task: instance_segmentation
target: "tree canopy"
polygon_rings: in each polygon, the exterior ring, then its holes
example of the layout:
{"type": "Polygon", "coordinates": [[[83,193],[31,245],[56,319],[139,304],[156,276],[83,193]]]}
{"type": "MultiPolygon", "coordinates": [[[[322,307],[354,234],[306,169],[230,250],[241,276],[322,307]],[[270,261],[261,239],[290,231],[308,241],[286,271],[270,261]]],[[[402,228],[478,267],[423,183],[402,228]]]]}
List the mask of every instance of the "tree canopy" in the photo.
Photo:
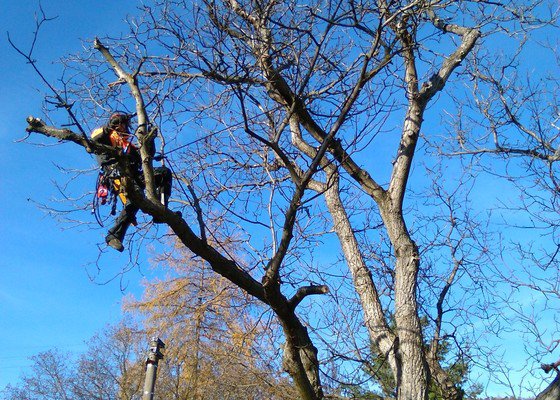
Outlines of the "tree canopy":
{"type": "MultiPolygon", "coordinates": [[[[543,105],[531,83],[515,96],[510,69],[535,30],[555,28],[556,8],[545,1],[340,1],[199,1],[157,0],[140,5],[141,15],[129,21],[130,32],[121,38],[96,38],[84,53],[64,58],[62,85],[48,103],[69,114],[65,122],[54,109],[48,110],[53,126],[34,116],[28,118],[28,132],[74,143],[92,154],[116,156],[125,178],[132,178],[128,158],[113,148],[92,142],[82,121],[103,121],[116,108],[133,113],[145,191],[125,179],[124,187],[134,205],[148,216],[129,237],[133,242],[154,232],[152,217],[165,224],[180,247],[196,262],[202,262],[230,283],[214,298],[212,307],[243,311],[245,320],[227,331],[238,332],[247,350],[260,334],[253,307],[240,308],[236,301],[252,301],[281,328],[282,369],[289,374],[302,399],[323,399],[342,386],[377,391],[383,388],[379,359],[392,379],[390,398],[427,400],[432,387],[442,399],[464,399],[466,386],[454,374],[457,366],[496,364],[481,338],[489,332],[497,334],[508,326],[503,310],[509,299],[495,296],[497,286],[506,281],[496,258],[503,251],[484,215],[476,212],[473,177],[484,154],[521,155],[555,164],[557,129],[524,122],[532,116],[557,121],[557,105],[543,105]],[[154,152],[159,142],[163,161],[173,172],[176,183],[169,209],[160,204],[154,183],[154,152]],[[493,54],[505,38],[515,43],[499,62],[493,54]],[[439,128],[434,122],[448,114],[453,122],[439,128]]],[[[182,285],[165,287],[178,295],[169,306],[160,306],[163,319],[182,318],[182,285]]],[[[213,277],[203,275],[200,285],[214,285],[213,277]]],[[[184,304],[195,309],[198,300],[191,298],[184,304]]]]}

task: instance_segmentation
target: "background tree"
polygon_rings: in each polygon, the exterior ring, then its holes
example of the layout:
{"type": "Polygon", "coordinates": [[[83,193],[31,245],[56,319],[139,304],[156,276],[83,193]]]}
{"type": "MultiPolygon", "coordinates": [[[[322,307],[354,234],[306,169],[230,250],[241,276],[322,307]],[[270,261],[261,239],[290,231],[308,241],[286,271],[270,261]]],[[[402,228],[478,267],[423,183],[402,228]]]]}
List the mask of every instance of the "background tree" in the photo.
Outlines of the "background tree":
{"type": "Polygon", "coordinates": [[[159,263],[165,266],[168,276],[164,279],[145,283],[145,292],[142,299],[130,299],[126,306],[127,311],[135,315],[142,314],[148,337],[158,335],[164,337],[166,345],[165,357],[160,366],[158,374],[163,374],[158,383],[158,392],[163,389],[168,399],[297,399],[297,394],[285,377],[279,374],[277,351],[273,345],[277,340],[279,327],[275,325],[267,311],[237,287],[214,273],[201,261],[189,261],[189,255],[179,248],[173,252],[160,257],[159,263]]]}
{"type": "Polygon", "coordinates": [[[71,391],[72,384],[68,372],[68,355],[55,350],[51,350],[43,353],[38,354],[32,358],[33,365],[31,372],[26,376],[22,376],[21,383],[17,386],[9,385],[4,389],[3,394],[4,398],[11,400],[19,399],[24,400],[49,399],[71,399],[72,394],[71,391]]]}
{"type": "MultiPolygon", "coordinates": [[[[374,350],[390,366],[399,399],[425,399],[433,382],[445,399],[463,398],[463,392],[444,365],[467,353],[464,348],[476,342],[474,318],[488,319],[488,305],[474,309],[472,293],[462,289],[477,290],[477,301],[484,300],[486,282],[483,269],[473,267],[488,257],[488,247],[468,209],[459,210],[457,182],[445,188],[434,166],[438,160],[426,162],[427,172],[436,171],[435,201],[437,205],[418,202],[407,208],[404,203],[415,199],[410,189],[426,186],[422,175],[411,176],[424,121],[438,97],[462,63],[470,71],[487,61],[473,53],[476,45],[486,43],[497,30],[524,29],[537,21],[529,17],[540,3],[512,2],[505,5],[482,1],[388,2],[322,1],[301,3],[294,1],[227,1],[217,2],[156,1],[143,7],[143,17],[130,22],[130,37],[105,43],[95,39],[93,53],[66,60],[66,68],[76,71],[60,99],[73,95],[80,99],[78,116],[88,121],[134,101],[146,192],[127,186],[131,199],[144,213],[165,222],[183,246],[225,278],[267,307],[275,315],[283,333],[283,369],[290,374],[303,399],[323,399],[325,391],[316,343],[323,343],[339,365],[360,364],[360,358],[340,357],[349,348],[374,350]],[[183,218],[158,204],[153,185],[152,152],[156,121],[167,143],[166,159],[178,178],[177,199],[183,205],[183,218]],[[342,288],[352,286],[361,314],[347,314],[361,319],[367,339],[350,346],[319,310],[331,304],[335,315],[342,288]],[[339,247],[348,272],[324,253],[335,244],[339,247]],[[440,348],[448,337],[458,347],[442,361],[440,348]],[[312,303],[307,296],[327,293],[325,282],[335,295],[312,303]],[[185,138],[185,132],[196,127],[199,136],[185,138]],[[456,323],[467,318],[471,322],[465,327],[456,323]]],[[[97,154],[113,151],[90,143],[84,135],[46,125],[43,121],[30,116],[28,130],[78,144],[97,154]]],[[[127,167],[126,158],[114,153],[124,171],[127,167]]]]}
{"type": "MultiPolygon", "coordinates": [[[[136,400],[141,398],[144,383],[146,346],[149,334],[127,318],[119,324],[110,327],[88,340],[86,352],[79,354],[64,353],[55,349],[40,353],[33,357],[31,371],[23,375],[19,381],[9,385],[0,393],[5,400],[93,400],[100,399],[136,400]]],[[[161,324],[158,331],[169,344],[158,369],[156,388],[157,399],[195,399],[200,400],[223,399],[286,400],[297,398],[294,388],[287,381],[286,377],[280,377],[266,364],[267,358],[257,351],[265,346],[254,344],[252,354],[247,354],[246,348],[240,343],[227,344],[219,339],[230,335],[218,329],[209,332],[207,337],[192,337],[195,333],[184,322],[174,326],[161,324]],[[192,343],[197,340],[201,342],[194,356],[192,343]],[[194,360],[196,371],[192,372],[194,360]]],[[[185,319],[193,314],[184,313],[185,319]]],[[[151,316],[157,319],[158,313],[151,316]]]]}
{"type": "Polygon", "coordinates": [[[142,344],[138,340],[140,336],[134,326],[122,323],[111,327],[90,339],[87,345],[87,351],[77,357],[73,355],[55,349],[40,353],[32,358],[32,367],[30,372],[23,375],[18,383],[8,385],[2,393],[4,399],[11,400],[21,399],[36,400],[59,399],[69,400],[106,399],[131,400],[141,398],[144,379],[144,360],[138,349],[142,344]]]}

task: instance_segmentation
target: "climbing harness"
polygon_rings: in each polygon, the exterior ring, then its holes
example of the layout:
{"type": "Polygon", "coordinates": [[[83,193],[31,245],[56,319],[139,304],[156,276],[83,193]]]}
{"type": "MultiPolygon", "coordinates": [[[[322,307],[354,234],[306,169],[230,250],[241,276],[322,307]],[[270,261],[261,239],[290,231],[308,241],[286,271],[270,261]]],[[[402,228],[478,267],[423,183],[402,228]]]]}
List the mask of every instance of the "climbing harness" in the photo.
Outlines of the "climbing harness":
{"type": "Polygon", "coordinates": [[[122,185],[121,179],[115,167],[106,167],[99,172],[94,193],[92,204],[92,211],[99,225],[102,227],[104,226],[104,220],[101,216],[99,206],[108,204],[111,205],[111,210],[110,215],[116,215],[117,197],[118,197],[124,206],[127,202],[127,198],[122,185]]]}
{"type": "MultiPolygon", "coordinates": [[[[122,150],[122,154],[131,155],[131,164],[138,167],[138,176],[131,177],[139,187],[144,188],[144,184],[140,166],[139,154],[137,154],[136,147],[132,142],[133,138],[137,135],[139,129],[143,126],[148,130],[153,126],[149,123],[138,126],[134,132],[130,133],[130,119],[134,116],[118,110],[111,115],[108,123],[103,127],[95,129],[92,133],[92,138],[102,143],[122,150]]],[[[115,158],[108,159],[106,158],[101,161],[101,170],[98,175],[92,203],[92,211],[99,225],[103,227],[108,217],[103,218],[99,207],[107,204],[111,206],[111,215],[116,215],[117,196],[125,207],[129,204],[124,188],[123,180],[124,176],[121,175],[115,158]]],[[[156,194],[163,205],[167,207],[167,203],[169,192],[162,186],[156,188],[156,194]]],[[[161,154],[159,156],[154,154],[154,160],[161,161],[163,169],[166,157],[161,154]]],[[[172,176],[171,170],[169,173],[169,182],[171,182],[172,176]]],[[[135,219],[131,224],[136,225],[135,219]]]]}

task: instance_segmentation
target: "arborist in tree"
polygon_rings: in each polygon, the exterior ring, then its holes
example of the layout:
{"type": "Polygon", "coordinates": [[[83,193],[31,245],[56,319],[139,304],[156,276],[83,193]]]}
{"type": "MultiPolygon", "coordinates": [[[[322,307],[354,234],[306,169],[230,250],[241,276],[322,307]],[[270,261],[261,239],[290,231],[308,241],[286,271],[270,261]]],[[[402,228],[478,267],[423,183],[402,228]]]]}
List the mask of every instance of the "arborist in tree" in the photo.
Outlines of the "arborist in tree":
{"type": "MultiPolygon", "coordinates": [[[[123,203],[123,209],[116,219],[113,227],[109,230],[105,240],[108,245],[120,252],[124,251],[123,241],[128,228],[131,224],[136,225],[136,215],[139,208],[131,202],[124,192],[123,179],[132,179],[132,183],[141,189],[145,188],[142,170],[142,162],[138,149],[132,142],[132,135],[130,131],[130,122],[132,116],[122,112],[114,112],[105,126],[95,129],[91,135],[91,139],[95,142],[120,149],[129,167],[130,175],[125,174],[116,159],[105,154],[97,157],[102,170],[98,180],[96,196],[101,199],[101,204],[105,203],[109,193],[113,193],[116,202],[117,194],[123,203]]],[[[156,192],[166,208],[171,191],[172,177],[171,171],[163,166],[154,169],[154,180],[156,187],[156,192]]]]}

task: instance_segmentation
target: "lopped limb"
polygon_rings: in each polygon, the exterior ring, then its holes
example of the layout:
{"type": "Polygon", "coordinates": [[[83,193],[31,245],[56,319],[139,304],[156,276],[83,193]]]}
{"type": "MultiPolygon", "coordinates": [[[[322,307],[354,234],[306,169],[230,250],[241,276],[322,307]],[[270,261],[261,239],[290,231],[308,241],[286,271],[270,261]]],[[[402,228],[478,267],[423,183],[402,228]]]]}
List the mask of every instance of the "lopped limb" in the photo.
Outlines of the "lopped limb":
{"type": "Polygon", "coordinates": [[[119,152],[113,147],[92,142],[85,136],[81,134],[78,134],[68,129],[61,129],[47,125],[44,121],[39,118],[31,116],[28,116],[26,120],[28,125],[26,129],[27,133],[38,133],[48,137],[55,138],[61,141],[71,141],[85,148],[88,153],[101,154],[109,153],[115,155],[119,152]]]}
{"type": "Polygon", "coordinates": [[[311,295],[328,294],[329,290],[328,286],[324,285],[312,285],[300,287],[294,296],[290,299],[288,303],[290,308],[295,309],[301,302],[307,296],[311,295]]]}

